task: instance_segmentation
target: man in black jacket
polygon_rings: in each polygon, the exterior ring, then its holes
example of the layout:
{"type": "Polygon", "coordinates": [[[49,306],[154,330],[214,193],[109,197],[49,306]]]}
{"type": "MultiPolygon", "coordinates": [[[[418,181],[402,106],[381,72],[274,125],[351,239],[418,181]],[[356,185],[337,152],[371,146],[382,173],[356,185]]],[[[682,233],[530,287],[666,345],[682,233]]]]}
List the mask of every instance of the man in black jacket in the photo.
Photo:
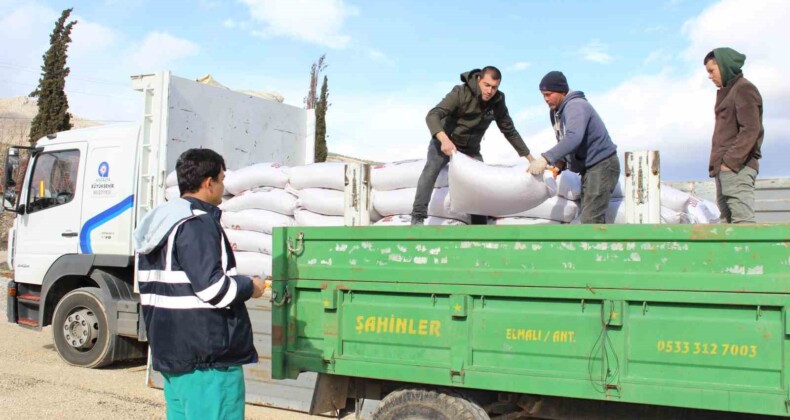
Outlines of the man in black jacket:
{"type": "MultiPolygon", "coordinates": [[[[428,150],[427,162],[419,179],[412,212],[411,225],[422,225],[427,217],[427,211],[436,179],[442,169],[456,150],[481,161],[480,143],[491,122],[496,120],[497,126],[519,155],[525,157],[531,162],[533,159],[526,145],[515,127],[505,103],[505,94],[499,90],[502,76],[497,67],[487,66],[481,70],[477,69],[461,74],[462,83],[454,87],[437,106],[430,110],[425,119],[432,137],[428,150]]],[[[486,217],[473,216],[472,224],[484,224],[486,217]]]]}
{"type": "Polygon", "coordinates": [[[153,368],[163,374],[168,418],[244,419],[245,388],[242,365],[257,362],[258,356],[253,343],[252,327],[244,301],[262,296],[266,284],[261,278],[236,275],[234,254],[219,222],[221,213],[218,208],[224,192],[224,159],[210,149],[189,149],[179,157],[176,167],[181,197],[154,209],[141,221],[134,238],[138,258],[140,300],[152,357],[153,368]]]}

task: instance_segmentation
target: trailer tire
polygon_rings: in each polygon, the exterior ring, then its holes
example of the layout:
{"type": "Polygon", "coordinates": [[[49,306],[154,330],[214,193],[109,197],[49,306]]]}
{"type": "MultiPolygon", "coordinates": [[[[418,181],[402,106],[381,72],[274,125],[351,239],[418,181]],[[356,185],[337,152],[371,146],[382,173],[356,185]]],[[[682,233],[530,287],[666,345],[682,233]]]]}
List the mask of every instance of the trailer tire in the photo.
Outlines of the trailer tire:
{"type": "Polygon", "coordinates": [[[105,305],[102,301],[101,289],[94,287],[83,287],[75,290],[67,294],[59,301],[54,310],[52,322],[53,342],[58,354],[67,364],[80,367],[95,368],[105,366],[113,362],[113,356],[116,339],[116,335],[110,331],[105,305]]]}
{"type": "Polygon", "coordinates": [[[373,413],[371,417],[377,420],[424,419],[459,420],[489,420],[490,418],[479,405],[452,392],[423,389],[400,389],[387,395],[373,413]]]}

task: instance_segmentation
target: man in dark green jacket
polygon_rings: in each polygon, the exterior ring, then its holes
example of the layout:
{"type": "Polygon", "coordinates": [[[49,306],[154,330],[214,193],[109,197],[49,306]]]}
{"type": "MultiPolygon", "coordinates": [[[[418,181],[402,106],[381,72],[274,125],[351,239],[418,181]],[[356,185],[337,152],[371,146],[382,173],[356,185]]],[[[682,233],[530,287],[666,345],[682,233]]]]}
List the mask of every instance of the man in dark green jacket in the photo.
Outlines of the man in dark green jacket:
{"type": "Polygon", "coordinates": [[[704,64],[711,80],[718,88],[715,106],[715,126],[712,138],[712,146],[709,164],[709,175],[715,179],[718,205],[721,212],[721,222],[726,223],[754,223],[754,191],[764,133],[762,122],[763,107],[761,95],[756,87],[742,75],[742,69],[746,56],[730,48],[718,48],[705,55],[704,64]]]}
{"type": "MultiPolygon", "coordinates": [[[[529,150],[515,128],[505,103],[505,94],[499,90],[502,74],[496,67],[488,66],[481,70],[477,69],[461,74],[462,84],[456,85],[437,106],[430,110],[425,118],[432,137],[427,154],[427,161],[419,180],[413,206],[411,224],[422,225],[427,217],[427,209],[437,177],[454,152],[458,151],[481,161],[480,143],[491,122],[496,121],[498,127],[520,156],[532,161],[529,150]]],[[[483,224],[485,217],[473,217],[473,224],[483,224]]]]}

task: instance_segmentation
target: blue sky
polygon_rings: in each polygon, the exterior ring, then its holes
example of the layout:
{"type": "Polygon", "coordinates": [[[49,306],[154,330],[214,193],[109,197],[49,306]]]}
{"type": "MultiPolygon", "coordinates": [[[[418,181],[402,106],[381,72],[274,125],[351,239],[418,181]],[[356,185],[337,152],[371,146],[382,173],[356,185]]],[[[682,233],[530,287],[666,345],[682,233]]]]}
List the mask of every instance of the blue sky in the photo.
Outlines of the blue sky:
{"type": "MultiPolygon", "coordinates": [[[[563,70],[574,90],[583,90],[603,118],[620,150],[660,149],[664,179],[705,179],[715,90],[705,75],[700,59],[713,47],[728,45],[747,53],[746,75],[760,88],[766,103],[766,140],[762,176],[790,176],[779,155],[790,142],[790,91],[780,74],[789,63],[782,45],[768,45],[767,39],[790,39],[784,20],[790,15],[789,0],[526,1],[474,1],[226,0],[176,1],[121,0],[81,2],[0,0],[0,35],[7,45],[0,52],[0,97],[25,95],[33,89],[51,28],[61,9],[73,6],[77,20],[70,57],[72,75],[66,88],[74,114],[88,119],[109,121],[138,119],[140,104],[128,81],[131,74],[169,69],[181,77],[195,78],[208,73],[230,88],[279,91],[290,104],[300,106],[307,89],[310,63],[326,52],[331,106],[328,118],[330,151],[383,161],[422,157],[429,138],[423,115],[457,83],[460,72],[490,64],[498,66],[504,73],[502,87],[517,127],[534,153],[552,146],[546,107],[535,87],[548,70],[563,70]]],[[[487,161],[503,163],[516,159],[515,153],[494,127],[485,137],[483,153],[487,161]]]]}

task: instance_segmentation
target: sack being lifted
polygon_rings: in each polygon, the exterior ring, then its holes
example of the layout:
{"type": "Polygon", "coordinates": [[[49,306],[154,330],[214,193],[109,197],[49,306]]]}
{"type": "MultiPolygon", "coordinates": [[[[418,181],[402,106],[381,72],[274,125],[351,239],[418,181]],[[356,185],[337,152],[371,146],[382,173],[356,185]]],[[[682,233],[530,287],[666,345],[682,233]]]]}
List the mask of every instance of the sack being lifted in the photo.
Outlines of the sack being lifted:
{"type": "Polygon", "coordinates": [[[550,171],[546,171],[542,177],[528,174],[525,165],[518,165],[509,167],[488,165],[456,151],[451,158],[449,174],[450,192],[448,196],[452,212],[493,216],[505,216],[521,213],[536,207],[556,194],[556,183],[550,171]]]}

